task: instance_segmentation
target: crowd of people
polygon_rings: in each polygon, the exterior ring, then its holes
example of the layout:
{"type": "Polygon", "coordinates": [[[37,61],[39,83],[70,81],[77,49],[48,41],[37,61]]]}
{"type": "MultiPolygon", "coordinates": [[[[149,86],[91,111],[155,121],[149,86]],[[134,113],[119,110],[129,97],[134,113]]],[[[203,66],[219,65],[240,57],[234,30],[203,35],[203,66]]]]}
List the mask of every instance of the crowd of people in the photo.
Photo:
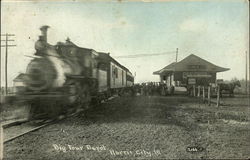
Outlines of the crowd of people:
{"type": "Polygon", "coordinates": [[[142,83],[134,84],[134,85],[132,89],[132,94],[135,95],[143,95],[147,96],[158,95],[166,96],[164,95],[172,94],[174,91],[174,87],[172,86],[168,87],[166,83],[158,82],[148,82],[146,83],[142,83]]]}

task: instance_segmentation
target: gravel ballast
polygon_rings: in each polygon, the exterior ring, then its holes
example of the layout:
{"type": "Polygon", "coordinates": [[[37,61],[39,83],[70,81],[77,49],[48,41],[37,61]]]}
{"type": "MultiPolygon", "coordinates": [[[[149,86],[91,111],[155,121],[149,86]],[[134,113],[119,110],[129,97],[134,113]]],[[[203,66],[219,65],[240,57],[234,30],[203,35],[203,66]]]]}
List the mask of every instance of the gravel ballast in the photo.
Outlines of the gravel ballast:
{"type": "Polygon", "coordinates": [[[4,145],[4,159],[13,160],[31,160],[35,159],[48,160],[53,159],[67,160],[88,159],[92,160],[105,159],[203,159],[219,158],[227,159],[232,158],[245,159],[250,158],[250,154],[249,150],[250,146],[249,122],[245,117],[250,114],[247,106],[224,106],[217,109],[215,105],[208,106],[202,103],[198,99],[181,96],[159,97],[151,97],[139,96],[137,97],[118,97],[89,110],[78,116],[69,118],[18,138],[4,145]]]}

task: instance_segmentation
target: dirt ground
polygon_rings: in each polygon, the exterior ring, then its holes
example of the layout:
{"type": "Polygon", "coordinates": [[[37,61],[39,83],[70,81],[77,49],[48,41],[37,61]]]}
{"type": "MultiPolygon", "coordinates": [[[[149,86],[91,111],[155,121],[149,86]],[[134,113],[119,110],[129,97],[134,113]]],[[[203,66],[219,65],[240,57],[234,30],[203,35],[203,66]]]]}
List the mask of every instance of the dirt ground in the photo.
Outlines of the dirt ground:
{"type": "Polygon", "coordinates": [[[25,105],[19,106],[21,105],[1,105],[0,108],[0,122],[5,123],[6,121],[10,121],[15,120],[28,118],[29,106],[25,105]]]}
{"type": "Polygon", "coordinates": [[[74,160],[119,159],[237,159],[250,159],[250,131],[248,98],[233,98],[233,105],[225,105],[218,108],[214,105],[209,106],[202,103],[199,99],[182,96],[174,96],[162,97],[152,96],[153,97],[140,96],[136,97],[118,97],[86,112],[80,116],[63,120],[58,123],[28,134],[4,145],[4,158],[10,160],[28,160],[39,159],[43,160],[56,159],[74,160]]]}

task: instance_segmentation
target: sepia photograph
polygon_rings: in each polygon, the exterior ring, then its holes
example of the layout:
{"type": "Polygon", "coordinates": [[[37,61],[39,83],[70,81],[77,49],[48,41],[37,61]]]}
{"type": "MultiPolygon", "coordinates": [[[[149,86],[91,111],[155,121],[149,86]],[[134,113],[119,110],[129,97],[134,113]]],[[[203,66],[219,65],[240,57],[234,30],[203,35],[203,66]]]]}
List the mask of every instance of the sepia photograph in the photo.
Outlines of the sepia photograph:
{"type": "Polygon", "coordinates": [[[249,0],[106,0],[1,0],[1,33],[0,72],[0,160],[159,160],[182,159],[235,159],[250,160],[250,78],[249,27],[249,0]]]}

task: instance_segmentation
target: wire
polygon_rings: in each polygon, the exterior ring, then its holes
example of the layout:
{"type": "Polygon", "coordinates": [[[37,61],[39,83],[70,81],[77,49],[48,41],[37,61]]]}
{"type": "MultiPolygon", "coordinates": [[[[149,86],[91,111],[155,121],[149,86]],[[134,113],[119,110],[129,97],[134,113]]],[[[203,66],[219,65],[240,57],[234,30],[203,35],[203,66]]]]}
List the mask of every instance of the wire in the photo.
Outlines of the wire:
{"type": "Polygon", "coordinates": [[[150,54],[140,54],[132,55],[118,56],[114,56],[114,58],[136,58],[141,57],[156,56],[163,55],[172,54],[176,54],[176,51],[171,51],[169,52],[158,53],[150,54]]]}

